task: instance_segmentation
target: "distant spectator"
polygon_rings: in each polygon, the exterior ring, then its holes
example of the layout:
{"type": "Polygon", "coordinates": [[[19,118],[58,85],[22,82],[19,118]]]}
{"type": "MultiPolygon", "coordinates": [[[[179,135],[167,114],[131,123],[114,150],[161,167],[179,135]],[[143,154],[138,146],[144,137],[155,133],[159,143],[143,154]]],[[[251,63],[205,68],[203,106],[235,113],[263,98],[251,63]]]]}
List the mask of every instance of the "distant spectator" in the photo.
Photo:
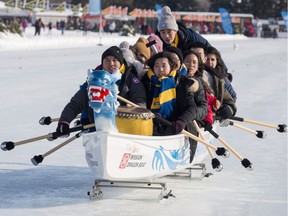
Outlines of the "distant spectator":
{"type": "Polygon", "coordinates": [[[257,18],[256,26],[257,36],[258,37],[260,38],[262,35],[262,22],[257,18]]]}
{"type": "Polygon", "coordinates": [[[48,35],[52,35],[52,22],[49,22],[48,25],[48,35]]]}
{"type": "Polygon", "coordinates": [[[272,32],[272,37],[275,38],[273,39],[278,38],[278,28],[274,28],[272,32]]]}
{"type": "Polygon", "coordinates": [[[84,19],[82,23],[83,35],[84,36],[88,35],[87,34],[88,28],[88,24],[86,20],[84,19]]]}
{"type": "Polygon", "coordinates": [[[22,22],[22,28],[24,33],[25,33],[25,29],[26,29],[28,24],[26,19],[23,19],[22,22]]]}
{"type": "Polygon", "coordinates": [[[147,35],[147,33],[149,26],[148,27],[147,23],[144,22],[141,26],[141,34],[143,35],[147,35]]]}
{"type": "Polygon", "coordinates": [[[249,35],[249,37],[253,37],[254,35],[254,29],[252,24],[251,23],[248,27],[249,35]]]}
{"type": "Polygon", "coordinates": [[[148,26],[147,33],[146,31],[147,35],[149,35],[153,33],[153,29],[152,28],[148,26]]]}
{"type": "Polygon", "coordinates": [[[109,26],[109,31],[111,34],[115,31],[116,27],[116,23],[113,21],[112,21],[109,26]]]}
{"type": "Polygon", "coordinates": [[[39,37],[41,33],[41,29],[42,27],[45,31],[45,26],[42,21],[40,17],[37,21],[36,19],[35,26],[35,35],[34,33],[35,37],[38,33],[39,37]]]}
{"type": "Polygon", "coordinates": [[[60,21],[60,26],[61,34],[64,35],[65,25],[65,21],[63,20],[60,21]]]}

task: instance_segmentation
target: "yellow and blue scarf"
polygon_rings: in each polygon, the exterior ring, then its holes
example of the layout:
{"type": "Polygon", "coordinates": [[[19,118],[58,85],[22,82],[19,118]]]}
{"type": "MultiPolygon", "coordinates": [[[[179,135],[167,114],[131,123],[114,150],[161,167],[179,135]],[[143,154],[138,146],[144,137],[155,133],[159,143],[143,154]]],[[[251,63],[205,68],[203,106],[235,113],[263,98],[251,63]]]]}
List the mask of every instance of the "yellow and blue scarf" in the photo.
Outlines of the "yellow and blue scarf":
{"type": "Polygon", "coordinates": [[[188,70],[185,64],[183,63],[180,69],[179,70],[180,74],[185,75],[187,75],[188,70]]]}
{"type": "Polygon", "coordinates": [[[153,84],[155,84],[155,88],[153,94],[153,98],[150,110],[155,113],[157,112],[160,113],[163,118],[168,119],[170,118],[173,111],[175,107],[176,101],[176,95],[175,82],[176,70],[172,70],[169,75],[170,76],[165,76],[157,77],[151,69],[149,69],[148,74],[148,76],[153,84]]]}
{"type": "Polygon", "coordinates": [[[177,47],[178,47],[179,39],[178,33],[177,33],[174,40],[170,45],[170,46],[177,47]]]}

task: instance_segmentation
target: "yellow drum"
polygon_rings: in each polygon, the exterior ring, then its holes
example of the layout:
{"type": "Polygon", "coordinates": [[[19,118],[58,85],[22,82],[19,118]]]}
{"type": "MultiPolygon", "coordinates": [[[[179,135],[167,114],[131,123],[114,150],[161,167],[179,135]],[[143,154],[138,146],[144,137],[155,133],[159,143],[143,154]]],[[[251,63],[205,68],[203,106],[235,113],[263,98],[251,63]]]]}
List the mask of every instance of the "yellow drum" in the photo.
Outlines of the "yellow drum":
{"type": "Polygon", "coordinates": [[[149,110],[144,108],[136,107],[119,106],[117,110],[116,120],[116,124],[119,132],[122,133],[140,135],[148,136],[152,136],[153,132],[153,122],[152,118],[154,118],[154,114],[149,110]]]}

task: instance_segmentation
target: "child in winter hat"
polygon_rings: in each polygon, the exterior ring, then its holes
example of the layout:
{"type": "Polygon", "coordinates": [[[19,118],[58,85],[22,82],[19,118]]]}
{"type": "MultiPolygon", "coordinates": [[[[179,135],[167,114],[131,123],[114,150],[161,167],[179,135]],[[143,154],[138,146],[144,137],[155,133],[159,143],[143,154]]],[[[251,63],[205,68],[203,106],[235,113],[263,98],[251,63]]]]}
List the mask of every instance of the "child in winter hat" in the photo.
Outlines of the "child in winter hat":
{"type": "Polygon", "coordinates": [[[159,32],[162,30],[168,29],[176,31],[178,31],[178,26],[175,17],[172,15],[171,10],[168,6],[164,6],[161,11],[161,15],[158,23],[157,28],[159,32]]]}
{"type": "Polygon", "coordinates": [[[153,54],[160,53],[158,52],[163,52],[163,43],[161,39],[156,35],[155,34],[151,34],[147,39],[149,42],[150,43],[146,45],[150,47],[153,54]]]}
{"type": "Polygon", "coordinates": [[[118,59],[121,65],[123,64],[124,60],[123,54],[120,48],[116,46],[111,46],[111,47],[107,49],[107,50],[103,52],[101,60],[102,65],[103,63],[104,58],[106,58],[108,56],[113,56],[118,59]]]}

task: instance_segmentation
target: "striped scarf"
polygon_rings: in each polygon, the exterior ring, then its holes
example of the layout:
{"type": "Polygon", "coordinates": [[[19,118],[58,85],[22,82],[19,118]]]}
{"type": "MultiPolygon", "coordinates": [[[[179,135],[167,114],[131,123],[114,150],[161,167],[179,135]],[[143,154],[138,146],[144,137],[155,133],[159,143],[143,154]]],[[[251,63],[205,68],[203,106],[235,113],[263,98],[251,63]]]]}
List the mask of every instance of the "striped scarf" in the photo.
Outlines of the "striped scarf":
{"type": "Polygon", "coordinates": [[[183,63],[180,69],[179,68],[179,72],[183,75],[187,75],[188,70],[185,64],[183,63]]]}
{"type": "Polygon", "coordinates": [[[176,70],[171,71],[169,75],[170,76],[165,76],[157,77],[151,69],[149,69],[148,74],[148,76],[153,84],[155,84],[155,88],[153,94],[153,98],[150,110],[155,113],[157,112],[160,113],[163,118],[168,119],[170,118],[175,107],[176,101],[176,95],[175,82],[174,78],[176,75],[176,70]]]}

